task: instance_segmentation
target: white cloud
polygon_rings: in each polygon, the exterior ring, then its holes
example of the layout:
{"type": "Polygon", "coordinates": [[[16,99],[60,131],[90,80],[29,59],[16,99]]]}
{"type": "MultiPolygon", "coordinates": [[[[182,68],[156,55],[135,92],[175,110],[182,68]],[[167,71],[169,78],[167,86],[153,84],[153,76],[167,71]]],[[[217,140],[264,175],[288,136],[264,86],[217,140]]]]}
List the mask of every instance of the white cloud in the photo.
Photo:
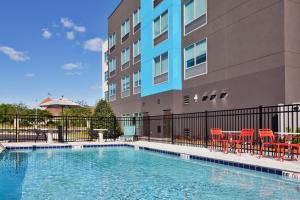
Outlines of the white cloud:
{"type": "Polygon", "coordinates": [[[103,40],[100,38],[92,38],[92,39],[85,41],[84,45],[83,46],[84,49],[92,52],[99,52],[101,51],[102,43],[103,45],[103,40]]]}
{"type": "Polygon", "coordinates": [[[75,38],[74,32],[70,31],[72,32],[67,32],[66,36],[68,40],[74,40],[75,38]]]}
{"type": "Polygon", "coordinates": [[[83,26],[74,26],[74,30],[78,32],[82,33],[86,32],[86,28],[83,26]]]}
{"type": "Polygon", "coordinates": [[[67,72],[66,71],[65,75],[70,76],[77,76],[81,75],[81,72],[69,72],[71,71],[67,72]]]}
{"type": "Polygon", "coordinates": [[[73,29],[74,31],[82,33],[86,32],[86,27],[82,26],[79,26],[77,25],[70,19],[62,17],[60,20],[60,21],[63,26],[64,27],[69,29],[73,29]]]}
{"type": "Polygon", "coordinates": [[[35,74],[31,73],[26,73],[24,76],[27,78],[31,78],[35,77],[35,74]]]}
{"type": "Polygon", "coordinates": [[[44,39],[50,39],[52,37],[52,33],[47,29],[49,28],[43,28],[42,31],[42,35],[44,39]]]}
{"type": "Polygon", "coordinates": [[[71,71],[76,69],[80,69],[82,66],[82,64],[80,63],[66,63],[68,64],[64,64],[62,67],[63,70],[66,70],[71,71]]]}
{"type": "Polygon", "coordinates": [[[67,18],[61,18],[61,20],[60,21],[65,28],[73,28],[74,24],[73,21],[67,18]]]}
{"type": "Polygon", "coordinates": [[[16,61],[17,62],[22,62],[26,61],[31,59],[30,58],[27,54],[23,52],[17,51],[14,49],[10,47],[4,46],[0,46],[0,52],[1,52],[6,55],[12,60],[16,61]]]}

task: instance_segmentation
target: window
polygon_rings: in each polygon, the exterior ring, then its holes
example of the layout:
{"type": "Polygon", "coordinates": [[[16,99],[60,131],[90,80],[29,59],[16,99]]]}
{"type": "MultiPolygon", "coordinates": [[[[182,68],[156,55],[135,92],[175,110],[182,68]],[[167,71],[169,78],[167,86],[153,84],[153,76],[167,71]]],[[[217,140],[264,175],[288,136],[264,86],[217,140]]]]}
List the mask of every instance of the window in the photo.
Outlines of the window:
{"type": "Polygon", "coordinates": [[[164,74],[168,72],[168,54],[167,52],[155,58],[154,59],[154,77],[164,74]]]}
{"type": "Polygon", "coordinates": [[[133,75],[134,79],[134,87],[140,87],[141,85],[141,71],[140,70],[136,72],[134,72],[134,77],[133,75]]]}
{"type": "Polygon", "coordinates": [[[122,77],[121,83],[122,81],[121,85],[122,83],[122,92],[130,90],[130,77],[128,76],[123,76],[125,77],[122,77]]]}
{"type": "Polygon", "coordinates": [[[121,36],[122,38],[127,35],[130,31],[130,19],[128,18],[121,26],[121,36]]]}
{"type": "Polygon", "coordinates": [[[186,25],[197,19],[202,16],[206,14],[207,10],[207,0],[189,0],[185,5],[184,21],[185,25],[186,25]]]}
{"type": "Polygon", "coordinates": [[[104,60],[107,64],[108,60],[108,52],[107,50],[104,54],[104,60]]]}
{"type": "Polygon", "coordinates": [[[105,71],[104,76],[104,81],[108,81],[108,71],[105,71]]]}
{"type": "Polygon", "coordinates": [[[116,85],[113,81],[111,84],[110,82],[109,89],[109,97],[115,96],[116,94],[116,85]]]}
{"type": "Polygon", "coordinates": [[[130,60],[130,48],[126,48],[126,49],[122,51],[121,56],[121,64],[123,65],[129,62],[130,60]]]}
{"type": "Polygon", "coordinates": [[[121,80],[121,94],[122,98],[130,96],[130,76],[123,76],[121,80]]]}
{"type": "Polygon", "coordinates": [[[109,63],[109,69],[110,75],[111,77],[114,73],[116,69],[116,59],[114,58],[112,58],[109,63]]]}
{"type": "Polygon", "coordinates": [[[186,48],[185,49],[184,53],[185,79],[194,77],[195,76],[205,74],[207,73],[207,39],[205,39],[193,44],[186,48]]]}
{"type": "Polygon", "coordinates": [[[140,55],[140,40],[136,40],[138,41],[134,42],[133,47],[133,56],[134,58],[139,55],[140,55]]]}
{"type": "Polygon", "coordinates": [[[109,49],[111,49],[115,46],[116,42],[116,34],[114,33],[110,36],[109,37],[109,49]]]}
{"type": "Polygon", "coordinates": [[[184,30],[185,34],[188,34],[197,29],[201,27],[207,23],[207,15],[206,17],[207,9],[207,0],[188,0],[184,6],[184,30]]]}
{"type": "Polygon", "coordinates": [[[185,49],[185,66],[187,69],[195,66],[205,62],[207,61],[207,56],[206,58],[207,50],[207,44],[206,39],[203,40],[197,43],[193,44],[185,49]]]}
{"type": "Polygon", "coordinates": [[[163,33],[167,31],[168,29],[168,11],[165,12],[154,20],[154,31],[153,35],[154,33],[154,38],[158,37],[159,36],[163,33]]]}
{"type": "Polygon", "coordinates": [[[104,98],[107,102],[109,100],[109,96],[108,91],[105,91],[104,94],[104,98]]]}
{"type": "Polygon", "coordinates": [[[140,16],[141,18],[140,13],[140,9],[137,9],[133,14],[133,27],[136,27],[140,22],[140,16]]]}

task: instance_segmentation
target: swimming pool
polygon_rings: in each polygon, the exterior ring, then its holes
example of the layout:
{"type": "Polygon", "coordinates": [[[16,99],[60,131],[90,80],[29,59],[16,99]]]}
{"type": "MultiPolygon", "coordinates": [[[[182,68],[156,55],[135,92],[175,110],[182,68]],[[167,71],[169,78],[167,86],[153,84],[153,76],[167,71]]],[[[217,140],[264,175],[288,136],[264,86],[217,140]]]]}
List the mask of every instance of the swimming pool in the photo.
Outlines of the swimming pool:
{"type": "Polygon", "coordinates": [[[283,180],[281,176],[241,169],[203,161],[185,160],[178,157],[125,147],[111,147],[107,148],[67,149],[58,149],[13,151],[0,155],[0,199],[73,199],[154,199],[250,199],[300,199],[299,183],[283,180]]]}

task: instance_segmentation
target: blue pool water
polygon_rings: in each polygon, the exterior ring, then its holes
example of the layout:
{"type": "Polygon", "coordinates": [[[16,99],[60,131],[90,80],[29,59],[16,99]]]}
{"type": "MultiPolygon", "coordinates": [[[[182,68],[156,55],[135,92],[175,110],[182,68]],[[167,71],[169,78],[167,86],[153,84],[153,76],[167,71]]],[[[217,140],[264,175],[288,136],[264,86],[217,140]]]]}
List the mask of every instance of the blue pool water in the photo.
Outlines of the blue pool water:
{"type": "Polygon", "coordinates": [[[23,199],[28,200],[39,199],[43,200],[50,199],[68,199],[72,200],[79,199],[87,200],[92,199],[150,199],[215,199],[230,200],[234,199],[245,200],[270,199],[274,200],[279,199],[300,199],[300,183],[288,181],[277,175],[272,175],[201,161],[183,160],[177,157],[124,147],[118,148],[96,148],[77,150],[43,150],[10,152],[0,157],[0,199],[23,199]]]}

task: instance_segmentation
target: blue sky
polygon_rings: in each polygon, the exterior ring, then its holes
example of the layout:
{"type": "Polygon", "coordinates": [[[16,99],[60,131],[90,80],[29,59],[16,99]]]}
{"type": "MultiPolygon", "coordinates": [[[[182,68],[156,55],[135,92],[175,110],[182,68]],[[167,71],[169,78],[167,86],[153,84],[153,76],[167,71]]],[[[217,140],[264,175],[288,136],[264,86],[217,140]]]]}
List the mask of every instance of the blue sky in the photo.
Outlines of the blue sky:
{"type": "Polygon", "coordinates": [[[101,53],[99,49],[102,42],[107,36],[107,18],[115,8],[120,0],[4,0],[0,0],[0,43],[0,103],[24,103],[30,106],[35,106],[35,102],[47,97],[50,92],[53,98],[57,98],[63,95],[68,98],[77,101],[84,100],[90,105],[94,105],[101,96],[101,53]]]}

